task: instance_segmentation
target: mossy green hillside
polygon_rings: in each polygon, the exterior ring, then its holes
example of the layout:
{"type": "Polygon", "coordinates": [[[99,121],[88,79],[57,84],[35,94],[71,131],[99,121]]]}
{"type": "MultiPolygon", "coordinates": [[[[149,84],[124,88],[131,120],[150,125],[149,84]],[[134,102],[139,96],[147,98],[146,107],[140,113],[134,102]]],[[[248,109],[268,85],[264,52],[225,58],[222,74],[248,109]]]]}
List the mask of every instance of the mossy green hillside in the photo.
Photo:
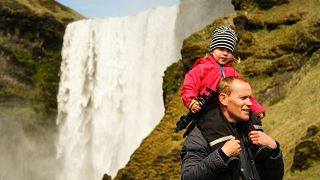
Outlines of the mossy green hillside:
{"type": "Polygon", "coordinates": [[[70,9],[52,0],[41,1],[19,0],[5,0],[0,2],[0,28],[0,57],[1,61],[0,66],[2,73],[0,80],[0,96],[13,97],[20,97],[34,105],[36,110],[45,114],[55,113],[57,106],[56,99],[58,87],[61,58],[61,51],[64,31],[66,26],[69,22],[83,18],[82,16],[70,9]]]}

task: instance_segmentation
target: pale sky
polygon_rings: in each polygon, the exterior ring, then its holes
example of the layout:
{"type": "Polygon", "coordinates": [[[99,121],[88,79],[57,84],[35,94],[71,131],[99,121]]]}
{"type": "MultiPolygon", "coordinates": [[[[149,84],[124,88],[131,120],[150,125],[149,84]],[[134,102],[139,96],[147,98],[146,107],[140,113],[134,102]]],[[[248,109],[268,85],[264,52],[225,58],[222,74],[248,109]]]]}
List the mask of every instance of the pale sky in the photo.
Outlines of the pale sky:
{"type": "Polygon", "coordinates": [[[154,7],[163,6],[175,5],[179,4],[180,0],[55,0],[62,4],[76,11],[86,17],[91,18],[102,18],[113,17],[132,16],[147,9],[156,8],[154,7]]]}

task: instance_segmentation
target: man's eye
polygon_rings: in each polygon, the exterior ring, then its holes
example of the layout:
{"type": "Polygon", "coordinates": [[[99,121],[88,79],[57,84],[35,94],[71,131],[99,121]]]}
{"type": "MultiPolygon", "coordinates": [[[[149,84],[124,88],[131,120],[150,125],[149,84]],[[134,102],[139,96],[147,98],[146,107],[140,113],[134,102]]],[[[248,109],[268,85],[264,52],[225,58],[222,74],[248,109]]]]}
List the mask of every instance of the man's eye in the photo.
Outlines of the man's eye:
{"type": "Polygon", "coordinates": [[[247,96],[242,96],[244,97],[240,97],[240,99],[245,100],[251,97],[247,96]]]}

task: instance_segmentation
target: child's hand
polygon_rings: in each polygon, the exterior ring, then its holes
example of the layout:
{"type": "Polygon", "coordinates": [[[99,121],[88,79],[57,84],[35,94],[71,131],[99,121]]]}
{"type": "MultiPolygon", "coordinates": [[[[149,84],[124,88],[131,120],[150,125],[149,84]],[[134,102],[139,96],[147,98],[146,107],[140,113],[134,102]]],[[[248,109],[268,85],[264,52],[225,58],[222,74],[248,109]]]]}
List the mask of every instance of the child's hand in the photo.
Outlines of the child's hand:
{"type": "Polygon", "coordinates": [[[257,114],[257,118],[261,120],[262,119],[265,117],[265,113],[263,112],[257,114]]]}
{"type": "Polygon", "coordinates": [[[193,104],[190,109],[191,109],[192,114],[193,113],[196,113],[200,111],[201,109],[200,104],[198,101],[194,103],[193,104]]]}

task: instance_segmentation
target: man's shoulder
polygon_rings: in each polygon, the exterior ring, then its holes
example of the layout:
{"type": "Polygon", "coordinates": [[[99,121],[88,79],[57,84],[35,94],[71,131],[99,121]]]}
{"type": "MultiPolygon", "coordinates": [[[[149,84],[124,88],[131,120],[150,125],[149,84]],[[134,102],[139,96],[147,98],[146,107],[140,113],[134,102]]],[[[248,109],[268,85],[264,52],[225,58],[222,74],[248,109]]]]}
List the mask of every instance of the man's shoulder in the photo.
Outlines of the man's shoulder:
{"type": "Polygon", "coordinates": [[[203,137],[203,136],[199,128],[195,127],[190,133],[188,136],[189,137],[196,137],[200,138],[203,137]]]}
{"type": "Polygon", "coordinates": [[[199,128],[195,127],[190,133],[187,137],[185,142],[184,145],[185,146],[190,148],[191,147],[204,147],[208,146],[208,144],[201,132],[199,128]]]}

